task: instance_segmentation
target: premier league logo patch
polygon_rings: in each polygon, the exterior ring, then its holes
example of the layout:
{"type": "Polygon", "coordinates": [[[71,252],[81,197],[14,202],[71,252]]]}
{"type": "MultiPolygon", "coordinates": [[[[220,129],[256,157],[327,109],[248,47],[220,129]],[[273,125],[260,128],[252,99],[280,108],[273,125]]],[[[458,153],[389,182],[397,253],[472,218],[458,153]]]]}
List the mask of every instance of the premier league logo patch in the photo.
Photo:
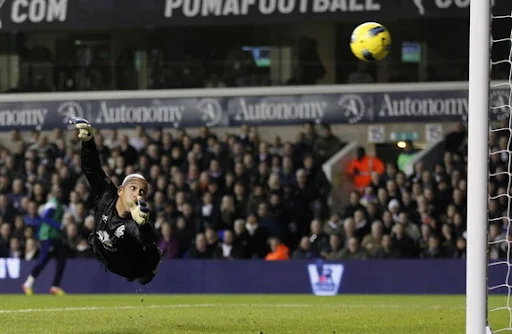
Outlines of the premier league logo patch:
{"type": "Polygon", "coordinates": [[[321,259],[315,264],[308,264],[308,271],[313,294],[319,296],[333,296],[338,294],[342,279],[344,270],[344,266],[341,264],[325,264],[321,259]]]}

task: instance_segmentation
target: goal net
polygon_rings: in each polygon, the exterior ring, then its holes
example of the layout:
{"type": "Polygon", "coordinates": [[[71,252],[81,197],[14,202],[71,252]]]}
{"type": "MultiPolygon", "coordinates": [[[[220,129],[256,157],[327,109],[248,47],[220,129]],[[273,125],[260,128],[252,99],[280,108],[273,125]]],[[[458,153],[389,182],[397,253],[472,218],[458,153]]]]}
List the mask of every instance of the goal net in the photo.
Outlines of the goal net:
{"type": "Polygon", "coordinates": [[[511,226],[512,192],[512,120],[511,116],[512,98],[512,2],[506,3],[507,13],[503,13],[503,6],[491,8],[491,0],[472,1],[471,2],[470,27],[470,61],[468,139],[468,199],[467,218],[468,228],[467,297],[466,334],[484,333],[512,333],[512,265],[511,252],[512,230],[511,226]],[[484,214],[488,222],[485,230],[480,227],[484,214]],[[480,190],[485,196],[474,194],[480,190]],[[488,138],[487,144],[481,144],[488,138]],[[486,289],[478,290],[484,285],[486,289]],[[485,108],[490,112],[484,113],[485,108]]]}
{"type": "Polygon", "coordinates": [[[491,78],[500,80],[506,77],[508,81],[504,83],[491,81],[490,88],[489,151],[488,210],[488,315],[487,321],[489,326],[488,333],[500,333],[505,332],[512,333],[512,308],[510,295],[512,291],[511,258],[511,251],[512,231],[511,227],[512,181],[512,161],[511,157],[512,139],[512,120],[510,110],[512,103],[512,46],[512,29],[504,29],[503,24],[512,19],[512,15],[496,15],[492,14],[491,45],[491,78]],[[505,90],[509,98],[496,98],[497,94],[502,97],[506,96],[505,90]]]}

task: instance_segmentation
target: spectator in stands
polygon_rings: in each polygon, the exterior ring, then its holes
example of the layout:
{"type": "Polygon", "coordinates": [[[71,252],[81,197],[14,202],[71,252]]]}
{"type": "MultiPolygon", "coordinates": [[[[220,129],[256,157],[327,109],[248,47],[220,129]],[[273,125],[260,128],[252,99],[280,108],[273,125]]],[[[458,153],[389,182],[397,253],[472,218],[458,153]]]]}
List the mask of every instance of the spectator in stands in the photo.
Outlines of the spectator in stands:
{"type": "Polygon", "coordinates": [[[408,216],[406,212],[400,212],[398,216],[398,220],[397,223],[402,226],[404,231],[407,236],[416,241],[419,240],[420,236],[420,231],[418,227],[418,225],[411,223],[408,216]]]}
{"type": "Polygon", "coordinates": [[[384,231],[383,227],[383,223],[379,221],[374,221],[371,226],[371,233],[364,236],[362,240],[361,245],[366,251],[370,256],[374,256],[382,246],[383,233],[384,231]]]}
{"type": "MultiPolygon", "coordinates": [[[[176,237],[178,244],[179,253],[179,257],[183,257],[187,252],[191,246],[192,243],[193,233],[190,227],[187,226],[187,221],[185,216],[181,216],[176,219],[176,237]]],[[[190,210],[188,206],[185,212],[190,210]]]]}
{"type": "Polygon", "coordinates": [[[454,252],[454,256],[452,256],[456,259],[466,259],[466,239],[462,237],[459,237],[457,240],[456,248],[454,252]]]}
{"type": "Polygon", "coordinates": [[[349,203],[344,207],[342,211],[343,213],[343,218],[353,217],[355,211],[360,210],[364,210],[364,206],[361,203],[361,195],[360,193],[356,191],[352,191],[349,196],[349,203]]]}
{"type": "Polygon", "coordinates": [[[459,151],[464,150],[463,146],[467,136],[465,125],[462,123],[458,123],[455,130],[449,133],[445,136],[444,145],[445,151],[453,153],[461,152],[459,151]]]}
{"type": "Polygon", "coordinates": [[[190,251],[189,255],[190,259],[210,259],[212,258],[212,254],[210,250],[208,249],[208,245],[206,240],[206,236],[202,233],[198,233],[195,238],[195,242],[193,247],[190,251]]]}
{"type": "Polygon", "coordinates": [[[9,200],[8,196],[4,195],[0,195],[0,216],[4,221],[9,223],[12,224],[16,213],[16,211],[13,207],[9,200]]]}
{"type": "Polygon", "coordinates": [[[12,237],[10,240],[10,248],[8,257],[11,258],[16,258],[21,259],[24,257],[22,245],[20,239],[16,237],[12,237]]]}
{"type": "Polygon", "coordinates": [[[213,255],[215,251],[218,247],[220,244],[220,240],[219,236],[215,230],[210,226],[205,227],[205,236],[207,241],[207,245],[209,252],[213,255]]]}
{"type": "Polygon", "coordinates": [[[33,260],[35,260],[39,255],[39,249],[37,245],[36,240],[32,238],[28,238],[25,240],[24,259],[28,261],[33,260]]]}
{"type": "Polygon", "coordinates": [[[421,253],[420,257],[424,259],[431,259],[446,258],[447,256],[446,251],[447,250],[441,247],[439,238],[435,235],[431,235],[429,238],[429,244],[427,249],[422,253],[421,253]]]}
{"type": "MultiPolygon", "coordinates": [[[[26,194],[23,188],[23,183],[22,179],[18,178],[15,178],[12,185],[12,190],[8,197],[9,202],[12,206],[17,212],[20,212],[21,208],[21,201],[26,195],[26,194]]],[[[40,165],[43,166],[45,165],[40,165]]]]}
{"type": "Polygon", "coordinates": [[[164,222],[160,227],[161,234],[161,238],[158,244],[159,249],[162,251],[162,259],[174,259],[178,257],[179,252],[179,248],[178,241],[173,235],[171,226],[168,222],[164,222]]]}
{"type": "Polygon", "coordinates": [[[314,145],[314,152],[316,153],[319,160],[319,164],[323,164],[331,157],[343,147],[343,145],[339,138],[333,135],[330,125],[326,124],[322,124],[320,129],[319,136],[314,145]]]}
{"type": "Polygon", "coordinates": [[[340,255],[340,259],[345,260],[364,260],[368,258],[366,251],[362,248],[361,249],[360,243],[358,239],[354,237],[352,237],[348,239],[345,247],[342,251],[340,255]]]}
{"type": "Polygon", "coordinates": [[[322,247],[324,248],[320,253],[323,258],[327,260],[340,260],[342,259],[343,251],[341,239],[339,235],[333,234],[329,236],[329,243],[327,247],[322,247]]]}
{"type": "Polygon", "coordinates": [[[373,188],[369,186],[366,186],[364,190],[363,195],[361,198],[360,204],[367,208],[368,209],[370,205],[371,204],[375,204],[377,200],[376,193],[375,193],[373,188]]]}
{"type": "Polygon", "coordinates": [[[268,206],[266,202],[263,202],[258,205],[258,222],[260,226],[268,231],[270,235],[279,237],[284,233],[281,229],[282,226],[279,221],[274,218],[269,212],[268,206]]]}
{"type": "Polygon", "coordinates": [[[384,236],[383,234],[382,240],[381,247],[377,249],[374,255],[375,260],[376,259],[389,259],[398,258],[399,256],[398,252],[394,246],[393,248],[392,242],[392,238],[389,234],[385,234],[384,236]]]}
{"type": "Polygon", "coordinates": [[[305,124],[304,124],[302,133],[303,135],[300,139],[298,146],[302,148],[305,152],[313,152],[314,150],[314,146],[318,138],[318,133],[316,132],[315,125],[313,122],[309,122],[305,124]]]}
{"type": "Polygon", "coordinates": [[[281,240],[277,237],[273,237],[269,239],[270,248],[270,252],[265,256],[265,260],[269,261],[284,260],[289,260],[290,258],[289,252],[290,252],[289,248],[281,242],[281,240]]]}
{"type": "Polygon", "coordinates": [[[378,158],[367,155],[366,151],[364,147],[358,147],[356,153],[356,157],[347,165],[346,170],[347,175],[353,180],[356,190],[362,193],[366,187],[370,186],[372,182],[372,173],[380,174],[384,173],[384,165],[382,161],[378,158]]]}
{"type": "Polygon", "coordinates": [[[14,226],[12,234],[12,237],[15,237],[22,241],[24,236],[24,228],[25,228],[23,220],[23,216],[19,215],[16,215],[14,219],[14,226]]]}
{"type": "Polygon", "coordinates": [[[248,234],[247,237],[247,249],[249,258],[256,258],[263,259],[268,252],[267,237],[268,239],[268,231],[263,228],[259,226],[258,217],[254,214],[249,214],[246,221],[245,228],[248,234]]]}
{"type": "Polygon", "coordinates": [[[356,237],[356,226],[355,219],[352,217],[347,217],[344,221],[344,234],[343,232],[344,244],[349,238],[356,237]]]}
{"type": "Polygon", "coordinates": [[[311,244],[308,237],[304,235],[301,239],[298,247],[293,254],[292,258],[298,260],[309,260],[314,259],[317,255],[313,252],[311,248],[311,244]]]}
{"type": "Polygon", "coordinates": [[[319,254],[328,246],[329,241],[329,237],[322,229],[322,225],[320,220],[316,219],[311,222],[310,226],[310,230],[309,239],[311,249],[314,253],[319,254]]]}
{"type": "Polygon", "coordinates": [[[343,222],[340,216],[340,214],[335,212],[336,213],[332,213],[330,219],[328,219],[326,223],[324,228],[324,232],[329,235],[335,234],[339,235],[343,235],[343,222]]]}
{"type": "Polygon", "coordinates": [[[8,223],[4,222],[6,223],[1,224],[0,227],[0,258],[4,258],[9,257],[10,249],[11,227],[8,223]]]}
{"type": "Polygon", "coordinates": [[[219,210],[219,219],[218,223],[215,227],[219,230],[229,229],[233,227],[233,223],[236,217],[236,211],[234,199],[231,195],[224,195],[222,198],[219,210]]]}
{"type": "Polygon", "coordinates": [[[393,235],[392,242],[393,246],[399,257],[404,258],[412,258],[417,257],[418,253],[417,248],[415,241],[406,234],[404,225],[400,224],[396,224],[393,228],[393,235]]]}
{"type": "Polygon", "coordinates": [[[235,238],[234,233],[230,230],[225,230],[223,233],[223,238],[222,242],[218,243],[217,249],[214,252],[214,258],[219,259],[242,259],[247,258],[246,248],[243,242],[240,238],[235,238]]]}
{"type": "Polygon", "coordinates": [[[412,141],[408,140],[409,141],[405,141],[405,146],[402,151],[399,155],[397,161],[397,165],[399,169],[400,170],[405,172],[405,168],[410,161],[414,158],[416,153],[417,153],[415,149],[412,141]]]}
{"type": "Polygon", "coordinates": [[[90,258],[94,256],[92,252],[92,250],[87,240],[85,239],[80,239],[76,247],[76,252],[75,254],[76,258],[90,258]]]}

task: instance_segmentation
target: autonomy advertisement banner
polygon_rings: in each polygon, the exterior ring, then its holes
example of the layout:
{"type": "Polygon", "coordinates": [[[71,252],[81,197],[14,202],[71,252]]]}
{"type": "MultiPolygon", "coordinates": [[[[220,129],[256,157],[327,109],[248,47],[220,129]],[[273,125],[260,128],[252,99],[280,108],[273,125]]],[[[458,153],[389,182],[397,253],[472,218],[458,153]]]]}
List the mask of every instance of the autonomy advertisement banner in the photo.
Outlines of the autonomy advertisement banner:
{"type": "MultiPolygon", "coordinates": [[[[30,129],[40,129],[44,130],[67,126],[70,117],[78,116],[87,118],[98,128],[126,128],[142,125],[148,127],[196,127],[204,125],[211,127],[239,126],[243,124],[258,125],[286,125],[301,124],[311,121],[319,123],[324,122],[341,124],[419,122],[441,122],[466,120],[468,112],[468,90],[444,90],[442,91],[425,91],[339,94],[265,95],[203,98],[152,98],[69,100],[46,100],[27,102],[0,102],[0,131],[7,131],[14,127],[25,130],[30,129]]],[[[509,90],[494,90],[491,95],[491,108],[490,117],[494,120],[507,119],[509,110],[509,90]]]]}
{"type": "MultiPolygon", "coordinates": [[[[469,0],[126,0],[120,1],[112,0],[0,0],[0,31],[59,30],[132,28],[152,26],[201,25],[263,24],[321,20],[344,21],[355,21],[373,20],[377,17],[389,19],[411,19],[445,17],[469,17],[469,0]]],[[[494,15],[508,15],[510,11],[508,7],[508,0],[494,0],[494,15]]]]}
{"type": "MultiPolygon", "coordinates": [[[[69,260],[63,278],[62,286],[68,293],[161,293],[194,294],[206,293],[223,294],[311,294],[322,296],[331,296],[341,294],[464,294],[466,281],[466,260],[381,260],[330,262],[300,261],[260,261],[252,260],[244,261],[178,260],[164,261],[159,267],[159,273],[151,283],[141,289],[140,285],[128,282],[119,276],[105,272],[96,260],[69,260]]],[[[21,294],[20,287],[35,264],[34,260],[28,262],[15,259],[0,259],[0,294],[21,294]]],[[[508,268],[506,264],[490,267],[488,283],[490,287],[502,286],[489,292],[493,294],[508,294],[507,272],[508,268]]],[[[40,275],[34,287],[34,293],[47,293],[53,279],[53,267],[51,266],[40,275]]]]}

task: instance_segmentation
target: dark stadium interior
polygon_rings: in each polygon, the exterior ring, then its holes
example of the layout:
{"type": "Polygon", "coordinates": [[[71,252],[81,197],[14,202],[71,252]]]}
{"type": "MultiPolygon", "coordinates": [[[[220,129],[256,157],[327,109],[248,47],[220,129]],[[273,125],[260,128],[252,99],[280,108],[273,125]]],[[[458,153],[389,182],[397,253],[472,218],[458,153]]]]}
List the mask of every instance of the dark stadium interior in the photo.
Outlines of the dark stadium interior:
{"type": "MultiPolygon", "coordinates": [[[[393,51],[386,61],[361,68],[347,47],[353,22],[339,23],[283,24],[246,26],[181,27],[127,30],[101,31],[0,33],[0,50],[7,55],[15,56],[20,65],[19,80],[15,74],[0,83],[0,90],[13,92],[82,91],[107,90],[238,87],[348,83],[389,82],[461,81],[468,79],[468,20],[464,18],[434,18],[422,20],[388,20],[383,22],[393,33],[393,51]],[[326,36],[323,41],[317,36],[326,36]]],[[[494,37],[507,36],[509,21],[497,20],[494,24],[494,37]]],[[[494,59],[508,58],[508,45],[498,43],[493,47],[494,59]]],[[[493,79],[504,79],[508,72],[507,63],[493,67],[493,79]]],[[[6,63],[7,69],[13,71],[11,63],[6,63]]]]}

